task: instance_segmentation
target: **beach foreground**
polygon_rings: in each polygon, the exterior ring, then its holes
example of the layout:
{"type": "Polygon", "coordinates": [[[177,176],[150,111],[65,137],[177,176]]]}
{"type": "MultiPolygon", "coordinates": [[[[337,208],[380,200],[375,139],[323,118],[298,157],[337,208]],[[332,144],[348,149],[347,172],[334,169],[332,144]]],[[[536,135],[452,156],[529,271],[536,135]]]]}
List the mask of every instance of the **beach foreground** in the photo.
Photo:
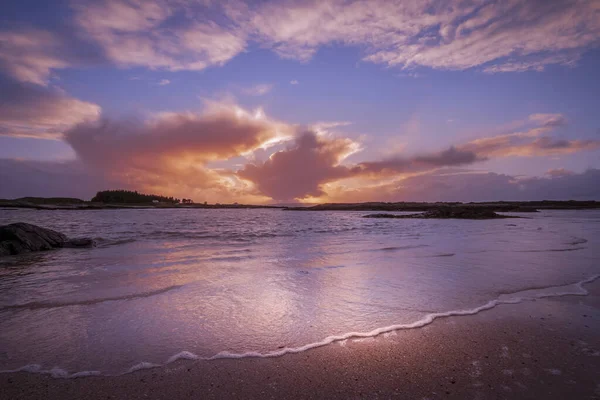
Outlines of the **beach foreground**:
{"type": "Polygon", "coordinates": [[[589,295],[556,297],[497,307],[475,315],[439,319],[424,328],[399,331],[372,339],[352,340],[278,358],[201,361],[179,361],[166,367],[144,370],[116,377],[92,377],[68,379],[58,379],[45,375],[26,373],[0,374],[1,397],[8,399],[92,399],[247,398],[396,398],[419,399],[452,398],[485,399],[600,399],[600,280],[586,285],[589,295]]]}

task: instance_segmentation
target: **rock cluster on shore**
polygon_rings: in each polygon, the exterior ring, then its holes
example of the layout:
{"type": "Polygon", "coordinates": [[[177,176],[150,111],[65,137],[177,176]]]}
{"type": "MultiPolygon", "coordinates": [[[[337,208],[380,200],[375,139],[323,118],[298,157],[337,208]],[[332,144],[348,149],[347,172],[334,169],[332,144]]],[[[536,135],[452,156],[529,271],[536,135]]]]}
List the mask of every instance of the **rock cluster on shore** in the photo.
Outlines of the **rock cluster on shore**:
{"type": "Polygon", "coordinates": [[[93,239],[87,238],[70,239],[61,233],[34,225],[25,223],[14,223],[8,225],[0,226],[0,256],[7,255],[12,255],[30,252],[48,250],[56,248],[73,247],[92,247],[96,244],[93,239]]]}
{"type": "Polygon", "coordinates": [[[498,214],[489,208],[467,207],[441,207],[421,213],[405,215],[387,214],[371,214],[363,216],[365,218],[378,218],[417,219],[488,219],[511,218],[522,218],[517,216],[511,216],[498,214]]]}

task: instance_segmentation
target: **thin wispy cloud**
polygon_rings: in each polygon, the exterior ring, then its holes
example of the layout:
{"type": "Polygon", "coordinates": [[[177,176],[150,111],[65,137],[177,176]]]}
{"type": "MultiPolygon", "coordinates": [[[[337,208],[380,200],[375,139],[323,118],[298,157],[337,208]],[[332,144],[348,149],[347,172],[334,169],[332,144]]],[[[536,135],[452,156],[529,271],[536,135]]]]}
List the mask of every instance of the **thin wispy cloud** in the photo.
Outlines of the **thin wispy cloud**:
{"type": "MultiPolygon", "coordinates": [[[[477,67],[488,73],[541,71],[549,65],[574,66],[585,52],[600,45],[600,20],[597,2],[589,0],[559,2],[510,0],[502,2],[477,1],[469,2],[391,2],[383,0],[358,0],[352,1],[326,0],[317,2],[289,1],[198,3],[187,4],[165,0],[132,1],[120,0],[80,1],[73,2],[74,20],[81,37],[99,48],[108,61],[122,67],[145,67],[170,70],[201,70],[213,66],[221,66],[248,49],[252,42],[268,48],[285,58],[309,61],[322,46],[339,45],[359,47],[364,51],[364,61],[402,68],[425,67],[437,69],[462,70],[477,67]],[[184,23],[174,24],[174,20],[184,17],[184,23]]],[[[47,82],[51,70],[67,68],[80,62],[69,43],[69,38],[44,30],[0,31],[0,60],[6,69],[18,79],[41,84],[47,82]]]]}
{"type": "Polygon", "coordinates": [[[299,83],[299,81],[297,80],[291,80],[290,83],[292,85],[298,85],[299,83]]]}
{"type": "Polygon", "coordinates": [[[171,81],[167,79],[163,79],[157,84],[161,86],[169,85],[171,82],[171,81]]]}
{"type": "Polygon", "coordinates": [[[356,1],[346,2],[330,0],[316,3],[294,2],[269,2],[248,6],[247,12],[231,15],[246,29],[253,32],[282,57],[306,61],[313,57],[320,47],[336,43],[363,47],[367,53],[363,60],[405,68],[422,66],[440,69],[465,69],[482,66],[489,72],[540,70],[551,64],[573,64],[586,51],[600,44],[600,26],[597,5],[594,1],[562,2],[523,1],[513,0],[501,2],[476,1],[472,2],[450,2],[422,1],[416,2],[356,1]]]}
{"type": "Polygon", "coordinates": [[[242,92],[247,95],[256,96],[262,96],[268,93],[272,90],[274,86],[273,84],[264,83],[262,84],[258,84],[242,89],[242,92]]]}

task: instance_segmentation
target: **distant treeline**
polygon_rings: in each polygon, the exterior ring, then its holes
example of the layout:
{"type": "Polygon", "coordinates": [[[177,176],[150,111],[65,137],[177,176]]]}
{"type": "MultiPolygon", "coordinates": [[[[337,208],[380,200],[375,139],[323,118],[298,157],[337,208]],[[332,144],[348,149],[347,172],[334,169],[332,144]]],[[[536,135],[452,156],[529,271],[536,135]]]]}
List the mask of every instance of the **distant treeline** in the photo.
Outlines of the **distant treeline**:
{"type": "Polygon", "coordinates": [[[92,202],[113,203],[151,203],[155,200],[160,202],[177,204],[180,203],[180,199],[152,194],[144,194],[136,191],[122,190],[107,190],[98,192],[91,200],[92,202]]]}

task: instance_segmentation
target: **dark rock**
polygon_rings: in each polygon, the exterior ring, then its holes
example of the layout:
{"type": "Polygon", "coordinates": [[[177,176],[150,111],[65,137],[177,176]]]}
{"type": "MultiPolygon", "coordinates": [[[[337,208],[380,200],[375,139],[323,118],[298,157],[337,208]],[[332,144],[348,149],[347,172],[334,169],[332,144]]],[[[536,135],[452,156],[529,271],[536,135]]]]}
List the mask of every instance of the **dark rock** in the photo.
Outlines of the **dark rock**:
{"type": "Polygon", "coordinates": [[[37,251],[41,251],[64,247],[91,247],[96,243],[91,239],[79,239],[69,240],[64,234],[34,225],[25,223],[14,223],[0,227],[0,256],[5,255],[12,255],[29,252],[37,251]]]}
{"type": "Polygon", "coordinates": [[[521,218],[517,216],[510,216],[498,214],[489,208],[477,207],[442,207],[430,210],[423,213],[405,215],[383,214],[371,214],[363,216],[365,218],[386,218],[409,219],[484,219],[515,218],[521,218]]]}

